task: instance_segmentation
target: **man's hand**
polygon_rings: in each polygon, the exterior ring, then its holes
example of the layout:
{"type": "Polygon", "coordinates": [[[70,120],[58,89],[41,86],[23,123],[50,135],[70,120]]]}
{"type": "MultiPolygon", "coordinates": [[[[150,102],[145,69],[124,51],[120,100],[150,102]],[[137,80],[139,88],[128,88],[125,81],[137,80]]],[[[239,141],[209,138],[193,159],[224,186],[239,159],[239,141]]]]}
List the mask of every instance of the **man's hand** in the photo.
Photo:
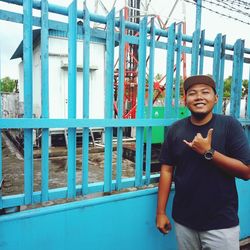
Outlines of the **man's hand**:
{"type": "Polygon", "coordinates": [[[204,154],[207,150],[211,149],[211,145],[213,129],[211,127],[208,132],[207,137],[203,138],[201,134],[199,133],[197,133],[192,142],[189,142],[185,140],[183,140],[183,142],[195,151],[200,154],[204,154]]]}
{"type": "Polygon", "coordinates": [[[164,234],[168,234],[172,227],[171,228],[171,224],[168,218],[165,214],[157,214],[156,221],[156,225],[160,232],[164,234]]]}

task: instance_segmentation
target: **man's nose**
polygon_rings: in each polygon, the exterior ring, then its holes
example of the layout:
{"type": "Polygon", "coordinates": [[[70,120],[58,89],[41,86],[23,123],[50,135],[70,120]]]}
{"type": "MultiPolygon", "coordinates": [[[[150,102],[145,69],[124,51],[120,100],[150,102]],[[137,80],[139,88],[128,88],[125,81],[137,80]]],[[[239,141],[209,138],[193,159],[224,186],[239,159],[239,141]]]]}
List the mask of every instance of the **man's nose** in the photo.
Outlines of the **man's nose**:
{"type": "Polygon", "coordinates": [[[202,93],[197,92],[195,97],[197,97],[194,99],[203,99],[203,97],[202,93]]]}

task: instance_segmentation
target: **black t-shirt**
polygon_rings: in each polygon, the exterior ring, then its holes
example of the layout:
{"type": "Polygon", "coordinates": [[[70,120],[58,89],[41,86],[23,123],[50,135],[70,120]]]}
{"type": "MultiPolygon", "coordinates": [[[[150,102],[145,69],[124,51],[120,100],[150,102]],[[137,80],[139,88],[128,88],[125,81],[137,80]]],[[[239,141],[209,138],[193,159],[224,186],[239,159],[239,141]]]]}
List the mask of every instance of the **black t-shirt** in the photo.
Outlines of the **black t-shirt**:
{"type": "Polygon", "coordinates": [[[238,225],[239,221],[238,216],[238,199],[235,181],[235,178],[229,175],[218,167],[211,161],[206,160],[203,155],[197,153],[186,145],[182,140],[192,141],[197,133],[201,133],[203,137],[206,137],[209,129],[213,127],[212,142],[212,148],[223,154],[241,161],[246,164],[250,164],[250,150],[248,141],[241,125],[237,120],[232,117],[214,114],[212,119],[206,124],[201,126],[197,126],[192,124],[189,117],[178,121],[169,127],[166,139],[162,147],[160,158],[160,163],[175,166],[174,174],[175,192],[172,215],[175,221],[188,227],[201,231],[226,228],[232,227],[238,225]]]}

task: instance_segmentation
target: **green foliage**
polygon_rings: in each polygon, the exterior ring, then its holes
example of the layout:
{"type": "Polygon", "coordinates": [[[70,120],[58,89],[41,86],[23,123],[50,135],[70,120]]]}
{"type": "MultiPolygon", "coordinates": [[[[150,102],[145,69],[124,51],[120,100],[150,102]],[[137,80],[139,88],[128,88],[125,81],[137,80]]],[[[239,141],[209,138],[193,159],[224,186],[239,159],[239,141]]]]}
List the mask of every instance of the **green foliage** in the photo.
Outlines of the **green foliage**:
{"type": "Polygon", "coordinates": [[[16,87],[16,83],[15,80],[14,80],[9,77],[4,77],[6,78],[1,79],[0,84],[0,91],[3,92],[12,92],[14,91],[16,87]]]}
{"type": "MultiPolygon", "coordinates": [[[[229,98],[231,94],[231,88],[232,80],[232,76],[230,76],[224,80],[224,96],[225,98],[229,98]]],[[[248,92],[248,80],[244,79],[246,80],[243,80],[242,85],[242,96],[245,96],[248,92]]]]}
{"type": "Polygon", "coordinates": [[[244,79],[246,80],[243,80],[243,96],[247,95],[248,93],[248,80],[244,79]]]}
{"type": "Polygon", "coordinates": [[[231,90],[232,76],[230,76],[224,80],[224,96],[225,98],[229,98],[231,94],[231,90]]]}

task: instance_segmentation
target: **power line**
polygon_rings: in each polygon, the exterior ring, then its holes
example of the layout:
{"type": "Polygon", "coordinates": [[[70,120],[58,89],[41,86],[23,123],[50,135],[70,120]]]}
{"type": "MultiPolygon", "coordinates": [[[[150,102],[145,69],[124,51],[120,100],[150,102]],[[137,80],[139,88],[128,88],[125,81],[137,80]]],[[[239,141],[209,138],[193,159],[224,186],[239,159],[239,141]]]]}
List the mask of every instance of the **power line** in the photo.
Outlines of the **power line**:
{"type": "Polygon", "coordinates": [[[238,1],[236,0],[232,0],[228,1],[222,0],[217,0],[217,2],[221,2],[228,5],[228,4],[232,6],[237,6],[244,9],[249,10],[250,8],[250,3],[245,2],[247,3],[236,2],[238,1]]]}
{"type": "MultiPolygon", "coordinates": [[[[226,2],[222,1],[223,4],[217,3],[210,0],[203,0],[203,1],[214,5],[219,6],[223,8],[227,9],[233,12],[239,13],[243,15],[247,15],[246,16],[250,17],[250,14],[247,12],[243,12],[243,11],[239,9],[234,7],[235,6],[230,5],[226,2]]],[[[222,2],[217,0],[216,0],[218,2],[222,2]]]]}
{"type": "MultiPolygon", "coordinates": [[[[225,17],[232,19],[236,21],[238,21],[245,24],[250,25],[250,22],[245,21],[236,17],[222,13],[213,9],[209,8],[205,6],[200,6],[203,8],[209,11],[219,15],[225,17]]],[[[185,2],[190,3],[194,5],[197,5],[197,3],[189,0],[184,0],[185,2]]]]}

